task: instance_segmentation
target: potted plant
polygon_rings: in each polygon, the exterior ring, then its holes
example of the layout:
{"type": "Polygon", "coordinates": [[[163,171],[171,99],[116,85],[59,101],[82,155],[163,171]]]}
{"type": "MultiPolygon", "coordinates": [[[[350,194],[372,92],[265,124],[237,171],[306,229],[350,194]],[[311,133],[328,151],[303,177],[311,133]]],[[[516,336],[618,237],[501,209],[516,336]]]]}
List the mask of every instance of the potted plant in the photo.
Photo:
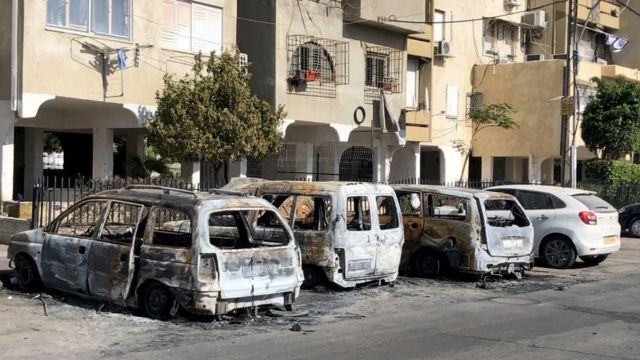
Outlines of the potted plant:
{"type": "Polygon", "coordinates": [[[305,76],[305,80],[310,81],[315,81],[319,74],[319,71],[310,69],[308,71],[307,69],[305,76]]]}

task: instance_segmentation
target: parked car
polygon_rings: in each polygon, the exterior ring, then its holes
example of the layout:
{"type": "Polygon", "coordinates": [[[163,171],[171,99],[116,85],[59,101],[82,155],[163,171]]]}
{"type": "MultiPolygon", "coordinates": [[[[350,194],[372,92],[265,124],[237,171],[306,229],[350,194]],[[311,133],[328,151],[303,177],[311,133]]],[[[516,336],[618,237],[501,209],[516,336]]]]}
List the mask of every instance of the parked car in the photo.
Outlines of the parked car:
{"type": "Polygon", "coordinates": [[[347,289],[358,284],[373,281],[393,282],[397,277],[403,239],[403,233],[397,199],[391,186],[365,183],[331,182],[276,181],[258,181],[228,187],[240,191],[248,191],[269,201],[277,208],[293,230],[295,238],[302,251],[302,261],[305,278],[304,287],[312,287],[325,279],[347,289]]]}
{"type": "Polygon", "coordinates": [[[628,205],[623,207],[618,210],[619,223],[621,227],[623,233],[629,234],[635,237],[640,237],[640,203],[628,205]]]}
{"type": "Polygon", "coordinates": [[[424,185],[393,185],[399,200],[404,223],[405,241],[402,254],[401,268],[410,270],[422,277],[437,277],[445,267],[460,272],[484,275],[490,274],[503,275],[521,273],[533,267],[533,228],[519,203],[513,196],[476,190],[424,185]]]}
{"type": "Polygon", "coordinates": [[[8,257],[15,265],[19,286],[27,292],[39,285],[144,310],[151,318],[162,318],[175,313],[179,306],[193,313],[223,314],[235,309],[268,304],[290,306],[297,298],[303,278],[299,251],[290,228],[274,207],[266,201],[258,198],[218,192],[208,194],[150,186],[130,186],[124,189],[101,192],[77,203],[44,228],[13,234],[8,247],[8,257]]]}
{"type": "Polygon", "coordinates": [[[485,189],[491,191],[498,191],[516,196],[525,209],[534,226],[535,242],[534,248],[536,256],[540,258],[549,266],[555,268],[567,268],[573,266],[577,257],[589,264],[597,264],[605,260],[610,254],[620,250],[620,228],[616,209],[607,202],[596,196],[594,192],[584,190],[551,186],[531,185],[504,185],[485,189]]]}

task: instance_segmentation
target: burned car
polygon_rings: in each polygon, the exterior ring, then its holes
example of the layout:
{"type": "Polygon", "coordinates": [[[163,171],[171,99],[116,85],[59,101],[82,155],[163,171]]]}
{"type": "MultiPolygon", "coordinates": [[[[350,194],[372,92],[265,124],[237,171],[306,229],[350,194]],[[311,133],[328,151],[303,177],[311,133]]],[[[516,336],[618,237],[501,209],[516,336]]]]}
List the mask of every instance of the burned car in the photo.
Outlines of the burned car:
{"type": "Polygon", "coordinates": [[[190,312],[213,315],[223,314],[235,309],[264,305],[280,305],[289,308],[298,295],[303,278],[299,247],[294,243],[292,231],[275,208],[263,199],[218,191],[209,194],[151,186],[132,186],[119,190],[105,191],[84,199],[66,211],[44,228],[31,230],[13,235],[8,246],[8,256],[14,265],[20,287],[27,292],[41,285],[90,298],[141,309],[151,318],[164,318],[175,313],[181,307],[190,312]]]}
{"type": "Polygon", "coordinates": [[[393,185],[401,207],[404,224],[405,241],[403,249],[401,267],[411,271],[422,277],[436,277],[446,268],[457,271],[481,275],[494,274],[498,275],[513,274],[520,274],[533,267],[533,227],[516,198],[507,194],[500,194],[477,190],[423,185],[393,185]]]}
{"type": "Polygon", "coordinates": [[[373,281],[393,282],[397,277],[403,239],[403,233],[397,199],[391,186],[362,183],[336,182],[270,181],[259,181],[246,184],[242,184],[231,188],[241,191],[248,191],[269,201],[276,207],[293,230],[295,238],[301,249],[305,281],[304,286],[310,288],[325,280],[346,288],[353,287],[358,284],[373,281]]]}

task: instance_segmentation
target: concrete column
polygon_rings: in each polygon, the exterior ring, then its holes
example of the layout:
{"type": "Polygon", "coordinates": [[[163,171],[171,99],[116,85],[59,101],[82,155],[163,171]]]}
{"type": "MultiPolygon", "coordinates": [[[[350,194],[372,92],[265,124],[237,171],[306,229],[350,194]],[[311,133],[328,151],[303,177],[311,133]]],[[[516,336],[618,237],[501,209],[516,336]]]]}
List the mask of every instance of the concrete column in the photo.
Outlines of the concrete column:
{"type": "Polygon", "coordinates": [[[11,110],[9,101],[1,101],[0,104],[0,185],[0,199],[3,201],[13,200],[14,157],[14,139],[15,117],[14,113],[11,110]]]}
{"type": "Polygon", "coordinates": [[[460,180],[460,176],[462,172],[463,163],[464,159],[462,154],[456,149],[451,146],[439,146],[442,156],[440,164],[441,168],[441,182],[448,184],[453,183],[460,180]]]}
{"type": "Polygon", "coordinates": [[[92,178],[109,178],[113,177],[113,129],[105,128],[93,128],[93,148],[92,171],[92,178]]]}
{"type": "Polygon", "coordinates": [[[491,156],[482,156],[481,167],[481,179],[484,180],[493,180],[493,157],[491,156]]]}
{"type": "Polygon", "coordinates": [[[181,164],[181,177],[186,180],[191,182],[195,188],[199,186],[201,182],[201,166],[200,162],[185,162],[181,164]]]}
{"type": "Polygon", "coordinates": [[[297,158],[296,163],[296,174],[293,175],[297,178],[304,177],[306,181],[313,181],[315,174],[315,163],[314,148],[313,143],[304,143],[302,144],[297,144],[296,147],[297,158]]]}
{"type": "Polygon", "coordinates": [[[142,133],[131,131],[126,135],[126,170],[127,176],[130,176],[132,168],[132,165],[130,159],[133,157],[138,157],[143,163],[145,159],[144,155],[145,141],[145,135],[142,133]]]}
{"type": "Polygon", "coordinates": [[[25,164],[24,173],[24,196],[26,200],[31,200],[33,194],[31,190],[36,180],[43,176],[43,162],[44,140],[44,130],[37,128],[25,128],[25,137],[24,160],[25,164]]]}
{"type": "Polygon", "coordinates": [[[529,166],[528,173],[528,179],[529,183],[542,183],[543,180],[542,175],[542,165],[543,159],[536,157],[529,153],[529,157],[528,166],[529,166]]]}
{"type": "Polygon", "coordinates": [[[248,158],[244,157],[238,160],[239,161],[229,163],[228,171],[229,179],[236,177],[246,177],[247,175],[247,159],[248,158]]]}

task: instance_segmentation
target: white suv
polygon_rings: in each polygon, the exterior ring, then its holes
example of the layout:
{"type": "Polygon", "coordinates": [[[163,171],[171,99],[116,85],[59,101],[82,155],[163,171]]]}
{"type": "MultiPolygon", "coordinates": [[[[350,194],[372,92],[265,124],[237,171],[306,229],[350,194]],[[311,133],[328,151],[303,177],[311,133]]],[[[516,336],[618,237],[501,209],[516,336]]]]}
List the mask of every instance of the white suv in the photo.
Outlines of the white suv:
{"type": "Polygon", "coordinates": [[[505,185],[488,188],[484,190],[507,193],[516,196],[525,209],[526,213],[534,225],[534,245],[535,255],[540,258],[549,266],[556,268],[567,268],[573,266],[577,256],[586,263],[597,264],[605,260],[608,255],[620,249],[620,228],[616,209],[608,203],[596,196],[594,192],[584,190],[551,186],[529,185],[505,185]]]}

